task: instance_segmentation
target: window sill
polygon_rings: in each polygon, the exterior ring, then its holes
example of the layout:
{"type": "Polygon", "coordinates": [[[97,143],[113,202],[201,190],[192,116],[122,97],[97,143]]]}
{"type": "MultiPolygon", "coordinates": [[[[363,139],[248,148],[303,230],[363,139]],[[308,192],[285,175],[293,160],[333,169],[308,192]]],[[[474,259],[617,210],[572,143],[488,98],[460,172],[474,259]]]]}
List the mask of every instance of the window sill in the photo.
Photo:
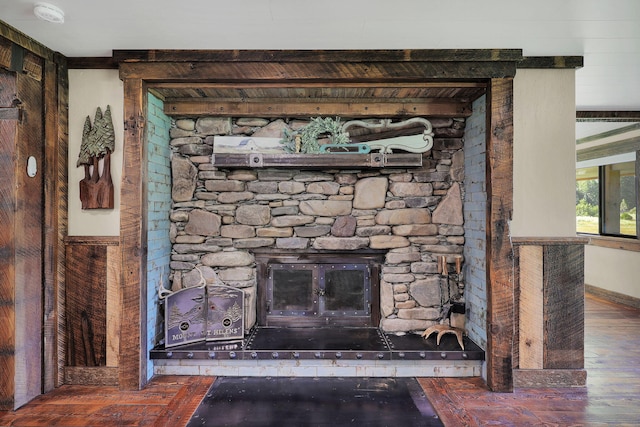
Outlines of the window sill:
{"type": "Polygon", "coordinates": [[[579,234],[579,236],[588,237],[590,240],[589,245],[594,246],[638,252],[640,252],[640,240],[636,239],[628,238],[624,238],[608,236],[591,235],[585,234],[579,234]]]}

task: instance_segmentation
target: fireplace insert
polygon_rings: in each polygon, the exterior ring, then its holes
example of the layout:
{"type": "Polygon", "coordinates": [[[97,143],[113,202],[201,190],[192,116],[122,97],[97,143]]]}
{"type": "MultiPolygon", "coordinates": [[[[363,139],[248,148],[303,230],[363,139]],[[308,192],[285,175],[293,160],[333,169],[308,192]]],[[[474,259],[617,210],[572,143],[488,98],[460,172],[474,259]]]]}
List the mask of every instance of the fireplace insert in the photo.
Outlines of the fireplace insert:
{"type": "Polygon", "coordinates": [[[268,254],[256,255],[258,274],[258,294],[259,300],[257,310],[259,324],[263,326],[283,326],[302,327],[325,326],[379,326],[379,296],[378,292],[379,264],[376,256],[353,254],[306,253],[298,255],[280,255],[268,254]]]}

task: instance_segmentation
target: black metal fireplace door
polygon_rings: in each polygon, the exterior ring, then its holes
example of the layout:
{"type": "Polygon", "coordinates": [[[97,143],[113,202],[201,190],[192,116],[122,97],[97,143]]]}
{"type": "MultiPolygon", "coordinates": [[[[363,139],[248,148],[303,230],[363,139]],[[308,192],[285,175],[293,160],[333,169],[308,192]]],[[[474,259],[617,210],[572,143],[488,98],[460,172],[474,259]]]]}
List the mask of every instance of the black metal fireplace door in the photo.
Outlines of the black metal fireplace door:
{"type": "Polygon", "coordinates": [[[369,264],[347,263],[333,263],[329,264],[317,263],[271,263],[268,267],[267,293],[266,297],[267,313],[267,326],[290,326],[294,327],[335,325],[344,326],[371,326],[371,273],[369,264]]]}

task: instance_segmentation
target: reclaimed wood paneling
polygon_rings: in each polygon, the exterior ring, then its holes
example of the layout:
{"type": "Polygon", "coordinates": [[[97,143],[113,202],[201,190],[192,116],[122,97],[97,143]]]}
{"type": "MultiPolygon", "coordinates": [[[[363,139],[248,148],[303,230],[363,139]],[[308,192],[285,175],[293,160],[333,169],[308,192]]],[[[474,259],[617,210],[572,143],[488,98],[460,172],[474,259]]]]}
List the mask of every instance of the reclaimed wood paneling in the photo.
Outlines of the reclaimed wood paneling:
{"type": "Polygon", "coordinates": [[[66,234],[67,196],[67,120],[66,111],[68,87],[65,65],[46,60],[44,71],[44,122],[45,162],[43,172],[49,179],[45,180],[44,205],[45,224],[44,245],[44,269],[43,316],[43,358],[43,391],[49,391],[61,383],[62,364],[58,361],[58,344],[61,338],[59,324],[60,313],[64,313],[63,299],[60,298],[60,293],[64,291],[64,238],[66,234]]]}
{"type": "MultiPolygon", "coordinates": [[[[16,197],[15,193],[16,181],[14,160],[17,148],[17,119],[11,120],[0,120],[0,249],[3,253],[0,257],[0,324],[4,325],[0,329],[0,409],[13,409],[14,403],[15,375],[15,285],[15,277],[16,243],[15,239],[16,215],[16,197]]],[[[12,105],[13,98],[17,91],[16,76],[0,69],[0,107],[5,108],[12,105]]]]}
{"type": "MultiPolygon", "coordinates": [[[[41,281],[30,280],[33,295],[38,294],[40,310],[28,314],[39,323],[39,334],[28,333],[29,339],[40,340],[40,345],[30,345],[23,351],[37,358],[43,357],[42,364],[27,368],[35,375],[42,375],[42,390],[47,391],[62,383],[62,363],[59,357],[60,326],[63,312],[64,271],[64,239],[66,235],[67,141],[68,129],[67,125],[68,87],[64,57],[0,21],[0,67],[15,72],[20,83],[17,89],[9,90],[11,97],[16,97],[23,102],[17,106],[21,109],[19,116],[21,129],[31,138],[25,145],[25,149],[16,157],[18,165],[17,173],[24,174],[25,155],[36,149],[39,153],[37,160],[38,170],[35,177],[26,179],[26,187],[19,186],[20,191],[35,182],[39,183],[38,198],[29,197],[30,211],[22,221],[31,221],[31,213],[39,212],[40,217],[37,222],[40,231],[35,239],[30,239],[29,233],[22,233],[21,238],[28,239],[29,251],[32,257],[40,259],[40,267],[28,269],[41,272],[41,281]]],[[[39,388],[39,381],[31,381],[28,387],[39,388]]],[[[4,371],[0,383],[4,382],[4,371]]]]}
{"type": "Polygon", "coordinates": [[[0,259],[0,320],[3,326],[0,333],[0,362],[2,369],[0,404],[4,409],[19,407],[41,393],[42,355],[42,284],[43,260],[42,256],[44,161],[43,125],[40,119],[43,109],[41,86],[39,82],[24,74],[15,74],[0,70],[0,107],[20,106],[20,120],[0,119],[0,189],[0,246],[3,255],[0,259]],[[35,176],[29,178],[25,166],[30,155],[34,157],[39,169],[35,176]]]}
{"type": "Polygon", "coordinates": [[[86,384],[117,385],[118,371],[120,320],[120,264],[119,237],[74,236],[66,239],[66,305],[67,335],[66,362],[64,370],[64,383],[69,384],[86,384]]]}
{"type": "Polygon", "coordinates": [[[520,317],[519,328],[519,361],[514,372],[514,380],[518,387],[537,387],[545,381],[556,386],[568,386],[583,385],[586,378],[584,371],[584,245],[588,239],[574,238],[529,238],[519,237],[514,239],[519,261],[519,297],[518,312],[520,317]]]}
{"type": "Polygon", "coordinates": [[[542,369],[544,364],[544,318],[542,308],[544,304],[543,266],[543,252],[540,246],[525,246],[520,249],[519,257],[520,261],[519,318],[519,365],[521,369],[542,369]]]}
{"type": "Polygon", "coordinates": [[[582,244],[550,245],[544,247],[544,320],[546,328],[544,348],[544,369],[584,369],[584,248],[582,244]]]}
{"type": "Polygon", "coordinates": [[[99,244],[80,244],[68,243],[66,251],[66,300],[67,338],[67,365],[89,367],[106,365],[106,302],[107,280],[107,247],[99,244]]]}
{"type": "Polygon", "coordinates": [[[504,392],[513,390],[512,367],[514,336],[514,285],[513,281],[512,248],[509,238],[509,222],[512,216],[513,196],[513,80],[509,78],[491,80],[487,98],[488,131],[487,148],[487,219],[487,349],[487,383],[492,390],[504,392]]]}
{"type": "Polygon", "coordinates": [[[18,126],[17,150],[15,162],[16,184],[16,279],[15,297],[16,319],[16,406],[22,405],[41,393],[42,389],[42,340],[43,302],[42,293],[43,281],[44,183],[43,98],[41,82],[28,74],[17,73],[18,96],[22,102],[23,117],[18,126]],[[29,178],[25,165],[29,157],[34,157],[38,166],[35,176],[29,178]]]}

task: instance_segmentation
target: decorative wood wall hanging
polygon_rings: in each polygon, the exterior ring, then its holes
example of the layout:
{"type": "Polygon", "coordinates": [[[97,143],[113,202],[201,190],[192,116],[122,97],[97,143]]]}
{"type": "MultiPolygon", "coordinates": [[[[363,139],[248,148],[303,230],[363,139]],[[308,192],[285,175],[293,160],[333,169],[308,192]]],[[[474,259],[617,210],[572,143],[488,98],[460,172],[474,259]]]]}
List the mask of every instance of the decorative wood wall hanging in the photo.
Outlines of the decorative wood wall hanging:
{"type": "Polygon", "coordinates": [[[77,167],[83,166],[85,174],[79,184],[80,188],[80,197],[82,204],[82,209],[114,209],[114,189],[110,171],[110,157],[115,147],[115,134],[109,105],[103,114],[100,107],[97,108],[93,125],[88,115],[85,121],[77,167]],[[100,174],[100,164],[102,164],[102,174],[100,174]]]}

